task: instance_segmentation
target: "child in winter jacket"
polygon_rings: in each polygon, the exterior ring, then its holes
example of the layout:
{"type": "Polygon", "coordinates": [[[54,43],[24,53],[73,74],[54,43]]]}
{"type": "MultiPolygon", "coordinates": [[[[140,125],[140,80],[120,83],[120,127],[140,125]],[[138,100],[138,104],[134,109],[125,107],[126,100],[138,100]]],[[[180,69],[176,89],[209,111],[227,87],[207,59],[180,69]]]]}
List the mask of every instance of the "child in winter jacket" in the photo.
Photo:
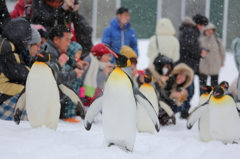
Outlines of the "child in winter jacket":
{"type": "Polygon", "coordinates": [[[106,47],[104,43],[100,43],[96,45],[91,49],[91,53],[86,57],[82,60],[89,62],[89,67],[84,74],[83,79],[83,87],[84,87],[86,91],[85,90],[84,106],[88,107],[99,94],[101,94],[104,88],[105,84],[110,72],[113,70],[114,65],[108,62],[111,60],[111,55],[112,51],[106,47]]]}
{"type": "MultiPolygon", "coordinates": [[[[68,48],[68,49],[66,53],[69,58],[69,59],[65,65],[65,70],[68,70],[74,67],[76,67],[76,62],[80,59],[82,52],[82,47],[79,43],[72,41],[68,48]]],[[[61,110],[61,119],[62,117],[64,121],[71,122],[80,122],[79,120],[75,119],[76,113],[75,108],[76,110],[76,107],[74,103],[68,98],[67,98],[66,102],[62,103],[61,110]]],[[[77,94],[79,92],[79,88],[82,83],[82,77],[75,79],[77,80],[67,82],[73,89],[77,94]]]]}
{"type": "Polygon", "coordinates": [[[216,27],[211,23],[208,24],[208,25],[203,28],[204,37],[203,35],[200,39],[200,41],[201,47],[209,52],[208,55],[200,60],[199,69],[199,76],[200,86],[202,85],[206,85],[207,83],[207,77],[210,76],[211,78],[211,86],[215,86],[218,85],[218,75],[220,71],[220,68],[224,65],[225,55],[225,49],[220,39],[215,37],[216,27]]]}

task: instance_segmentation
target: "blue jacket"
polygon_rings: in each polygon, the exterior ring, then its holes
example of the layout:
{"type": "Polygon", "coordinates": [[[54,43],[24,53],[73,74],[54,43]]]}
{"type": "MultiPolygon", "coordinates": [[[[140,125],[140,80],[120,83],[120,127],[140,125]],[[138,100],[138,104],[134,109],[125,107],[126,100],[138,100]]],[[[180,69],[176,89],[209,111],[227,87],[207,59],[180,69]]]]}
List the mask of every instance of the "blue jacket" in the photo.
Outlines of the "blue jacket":
{"type": "MultiPolygon", "coordinates": [[[[105,29],[103,35],[102,39],[102,43],[108,44],[115,52],[120,53],[120,50],[123,45],[125,45],[130,46],[136,53],[138,57],[137,39],[136,34],[134,29],[132,28],[131,27],[129,22],[125,25],[123,29],[120,28],[120,25],[117,19],[118,18],[111,19],[110,26],[105,29]]],[[[115,59],[113,59],[113,60],[115,63],[115,59]]]]}

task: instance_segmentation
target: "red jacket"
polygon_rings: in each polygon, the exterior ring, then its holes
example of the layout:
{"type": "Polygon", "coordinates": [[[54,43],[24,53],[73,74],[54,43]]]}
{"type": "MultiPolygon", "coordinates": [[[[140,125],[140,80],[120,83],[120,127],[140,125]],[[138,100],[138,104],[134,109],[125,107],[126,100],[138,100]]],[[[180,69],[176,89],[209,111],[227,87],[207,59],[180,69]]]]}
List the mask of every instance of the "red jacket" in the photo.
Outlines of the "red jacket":
{"type": "Polygon", "coordinates": [[[12,11],[10,15],[11,19],[23,16],[25,15],[25,7],[28,7],[28,12],[30,13],[26,13],[29,15],[26,15],[31,17],[32,15],[31,3],[27,4],[26,2],[25,4],[25,0],[18,0],[16,3],[16,4],[13,11],[12,11]]]}
{"type": "Polygon", "coordinates": [[[11,19],[19,17],[24,15],[25,5],[25,0],[18,0],[16,3],[16,4],[13,11],[12,11],[10,15],[11,19]]]}

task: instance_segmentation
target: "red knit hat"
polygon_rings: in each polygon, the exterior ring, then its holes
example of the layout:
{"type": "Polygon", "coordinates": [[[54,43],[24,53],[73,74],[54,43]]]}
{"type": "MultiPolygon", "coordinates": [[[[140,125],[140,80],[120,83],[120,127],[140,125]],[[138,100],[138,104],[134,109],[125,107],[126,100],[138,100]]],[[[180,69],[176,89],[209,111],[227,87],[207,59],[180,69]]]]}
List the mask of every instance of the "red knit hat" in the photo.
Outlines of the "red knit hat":
{"type": "Polygon", "coordinates": [[[107,44],[101,43],[98,44],[92,47],[91,52],[94,56],[102,56],[104,54],[116,54],[105,45],[107,44]]]}

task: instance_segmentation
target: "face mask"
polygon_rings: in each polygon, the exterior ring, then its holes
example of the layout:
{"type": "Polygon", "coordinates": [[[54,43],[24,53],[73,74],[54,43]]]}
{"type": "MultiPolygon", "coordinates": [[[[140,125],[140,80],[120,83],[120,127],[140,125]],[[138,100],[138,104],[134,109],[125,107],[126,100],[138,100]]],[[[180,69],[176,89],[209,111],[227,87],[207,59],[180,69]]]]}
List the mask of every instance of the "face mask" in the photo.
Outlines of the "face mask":
{"type": "Polygon", "coordinates": [[[168,72],[168,68],[164,67],[165,68],[162,68],[163,75],[166,75],[168,72]]]}

